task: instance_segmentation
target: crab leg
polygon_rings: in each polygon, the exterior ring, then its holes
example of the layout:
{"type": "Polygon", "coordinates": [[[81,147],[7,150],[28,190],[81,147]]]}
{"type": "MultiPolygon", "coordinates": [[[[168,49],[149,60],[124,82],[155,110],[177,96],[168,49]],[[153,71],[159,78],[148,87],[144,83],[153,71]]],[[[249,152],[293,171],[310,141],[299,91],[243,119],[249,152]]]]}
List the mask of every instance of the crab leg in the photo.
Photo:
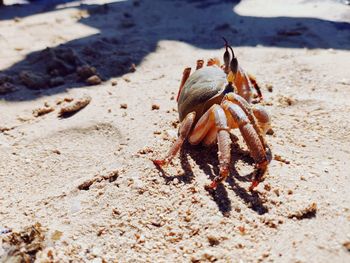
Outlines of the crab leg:
{"type": "Polygon", "coordinates": [[[203,67],[204,63],[204,60],[199,59],[201,60],[197,60],[196,66],[196,70],[197,70],[203,67]]]}
{"type": "Polygon", "coordinates": [[[205,136],[212,134],[211,130],[215,129],[217,130],[218,152],[220,174],[216,177],[208,187],[210,189],[214,189],[218,186],[216,185],[224,180],[225,180],[229,173],[229,167],[231,156],[231,141],[227,124],[226,116],[224,111],[219,105],[215,104],[199,119],[199,120],[191,133],[189,137],[189,142],[194,145],[199,143],[207,137],[205,136]]]}
{"type": "Polygon", "coordinates": [[[252,125],[260,140],[264,147],[264,148],[268,148],[268,146],[262,134],[264,134],[263,133],[257,124],[256,121],[253,111],[250,105],[244,98],[239,95],[232,92],[225,95],[223,101],[227,100],[232,102],[240,107],[244,112],[247,116],[252,125]]]}
{"type": "Polygon", "coordinates": [[[254,176],[252,181],[252,185],[250,186],[250,190],[257,186],[266,172],[268,163],[269,163],[265,148],[259,136],[248,116],[240,106],[228,100],[224,100],[221,105],[224,110],[226,114],[230,115],[235,123],[238,127],[248,147],[250,154],[256,163],[257,171],[254,176]]]}
{"type": "Polygon", "coordinates": [[[178,93],[177,98],[176,100],[178,101],[181,91],[185,83],[189,77],[191,72],[191,68],[189,67],[187,68],[185,68],[183,72],[183,76],[181,82],[178,93]]]}
{"type": "Polygon", "coordinates": [[[153,160],[154,165],[160,166],[167,165],[174,157],[177,153],[190,132],[194,122],[196,114],[195,112],[190,112],[192,113],[187,114],[185,118],[182,122],[179,131],[179,136],[175,142],[171,147],[168,153],[164,159],[153,160]]]}
{"type": "Polygon", "coordinates": [[[262,100],[263,99],[260,86],[257,84],[256,79],[253,75],[248,73],[247,75],[249,80],[255,89],[257,93],[258,97],[258,102],[262,100]]]}
{"type": "Polygon", "coordinates": [[[220,67],[220,60],[217,58],[210,58],[207,62],[207,66],[211,66],[215,65],[219,67],[220,67]]]}
{"type": "Polygon", "coordinates": [[[263,135],[266,135],[267,131],[271,128],[271,120],[267,112],[264,108],[259,105],[255,105],[252,107],[253,113],[258,122],[258,125],[260,129],[263,133],[263,135]]]}

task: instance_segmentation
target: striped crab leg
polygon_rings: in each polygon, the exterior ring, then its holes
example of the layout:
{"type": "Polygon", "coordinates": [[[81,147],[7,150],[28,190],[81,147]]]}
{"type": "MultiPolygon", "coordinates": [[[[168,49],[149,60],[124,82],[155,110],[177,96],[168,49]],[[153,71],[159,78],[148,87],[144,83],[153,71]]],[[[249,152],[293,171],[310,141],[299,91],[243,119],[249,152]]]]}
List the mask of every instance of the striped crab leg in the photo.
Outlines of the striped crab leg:
{"type": "Polygon", "coordinates": [[[179,89],[178,94],[176,100],[177,102],[178,100],[180,95],[183,87],[185,83],[189,77],[191,72],[191,68],[189,67],[184,69],[182,78],[179,89]]]}
{"type": "Polygon", "coordinates": [[[153,160],[153,163],[157,166],[162,166],[166,165],[173,159],[180,149],[184,142],[187,138],[190,132],[194,122],[196,114],[195,112],[190,112],[192,113],[187,114],[185,118],[182,122],[179,131],[179,136],[175,142],[171,147],[166,156],[164,159],[161,159],[153,160]]]}
{"type": "Polygon", "coordinates": [[[215,177],[211,184],[206,186],[207,190],[211,190],[216,189],[217,185],[221,182],[225,180],[229,173],[229,169],[231,156],[231,140],[229,132],[229,128],[227,125],[227,121],[225,113],[221,106],[214,104],[198,121],[188,138],[189,142],[193,145],[199,144],[200,142],[205,141],[206,137],[211,134],[212,130],[217,131],[216,135],[217,137],[218,148],[219,170],[219,176],[215,177]]]}

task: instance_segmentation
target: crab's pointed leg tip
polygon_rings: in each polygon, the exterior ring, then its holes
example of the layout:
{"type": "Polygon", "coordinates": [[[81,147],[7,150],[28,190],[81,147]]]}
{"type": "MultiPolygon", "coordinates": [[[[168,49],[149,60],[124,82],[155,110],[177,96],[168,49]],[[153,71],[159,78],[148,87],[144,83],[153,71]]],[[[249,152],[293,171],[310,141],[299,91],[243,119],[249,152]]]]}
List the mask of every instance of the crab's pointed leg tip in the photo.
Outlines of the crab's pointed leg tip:
{"type": "Polygon", "coordinates": [[[166,161],[164,160],[152,160],[154,164],[155,165],[159,167],[166,165],[166,161]]]}
{"type": "Polygon", "coordinates": [[[205,190],[210,191],[208,192],[213,192],[215,191],[217,187],[217,183],[215,181],[211,182],[209,185],[205,185],[205,190]]]}
{"type": "Polygon", "coordinates": [[[257,185],[258,187],[259,181],[253,180],[251,186],[249,187],[249,191],[253,191],[255,187],[256,189],[257,185]]]}

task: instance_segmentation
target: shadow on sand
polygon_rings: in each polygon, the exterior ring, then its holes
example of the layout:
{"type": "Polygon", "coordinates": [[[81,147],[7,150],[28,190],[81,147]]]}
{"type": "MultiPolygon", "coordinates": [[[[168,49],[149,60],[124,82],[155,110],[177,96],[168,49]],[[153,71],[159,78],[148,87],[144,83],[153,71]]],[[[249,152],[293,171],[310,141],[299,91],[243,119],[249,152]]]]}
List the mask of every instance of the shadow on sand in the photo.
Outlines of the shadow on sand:
{"type": "MultiPolygon", "coordinates": [[[[175,178],[185,183],[191,183],[194,179],[194,174],[188,159],[189,156],[195,161],[198,166],[208,177],[208,179],[212,180],[219,175],[219,164],[217,156],[218,148],[215,146],[211,147],[197,146],[193,146],[188,143],[185,143],[181,149],[180,154],[181,165],[184,173],[180,175],[172,176],[167,174],[162,168],[158,167],[158,169],[167,183],[175,179],[175,178]]],[[[263,203],[257,192],[250,192],[239,185],[238,181],[245,182],[249,182],[251,178],[252,174],[241,176],[234,166],[240,160],[250,165],[253,165],[253,160],[249,157],[249,153],[241,150],[238,144],[233,143],[232,148],[231,159],[230,174],[226,181],[230,186],[230,188],[247,206],[260,215],[264,214],[269,211],[263,204],[263,203]]],[[[215,191],[208,191],[217,205],[220,211],[224,216],[228,216],[232,209],[231,202],[228,196],[227,190],[223,184],[220,184],[215,191]]]]}
{"type": "MultiPolygon", "coordinates": [[[[81,17],[78,22],[97,29],[101,32],[90,36],[67,42],[61,45],[29,54],[23,60],[0,72],[0,74],[8,76],[6,80],[16,86],[16,91],[0,95],[0,98],[11,101],[31,100],[40,96],[60,93],[67,89],[87,85],[76,76],[76,69],[82,65],[89,65],[95,67],[102,80],[107,80],[113,77],[117,77],[129,72],[132,64],[138,65],[145,57],[156,49],[159,41],[164,40],[171,40],[184,42],[203,49],[215,49],[222,48],[223,44],[221,39],[223,35],[235,46],[257,46],[299,48],[329,48],[346,50],[350,49],[350,24],[311,18],[281,17],[267,18],[263,17],[241,16],[232,10],[241,1],[214,0],[174,0],[135,0],[133,1],[120,1],[102,5],[80,5],[76,7],[88,13],[88,17],[81,17]],[[31,90],[39,87],[26,88],[20,78],[19,73],[26,70],[32,71],[47,79],[59,77],[64,78],[64,83],[57,81],[53,83],[47,81],[39,90],[31,90]],[[62,54],[72,53],[68,57],[62,54]]],[[[58,3],[71,1],[56,0],[49,3],[42,1],[31,4],[30,8],[26,5],[9,6],[0,8],[0,20],[12,19],[16,17],[27,17],[35,14],[51,12],[58,9],[58,3]]]]}

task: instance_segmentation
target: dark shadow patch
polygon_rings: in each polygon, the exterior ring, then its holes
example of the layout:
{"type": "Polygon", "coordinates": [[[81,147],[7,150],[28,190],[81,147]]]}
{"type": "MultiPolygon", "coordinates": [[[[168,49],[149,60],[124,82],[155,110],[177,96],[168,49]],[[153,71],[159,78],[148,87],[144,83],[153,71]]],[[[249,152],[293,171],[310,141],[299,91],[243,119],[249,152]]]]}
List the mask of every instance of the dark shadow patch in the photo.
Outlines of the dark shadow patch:
{"type": "Polygon", "coordinates": [[[187,143],[184,143],[183,147],[180,150],[180,156],[181,166],[183,170],[183,174],[177,175],[171,175],[167,173],[166,172],[161,166],[154,163],[158,171],[159,171],[166,182],[167,185],[175,179],[179,180],[181,182],[188,184],[192,182],[194,178],[194,175],[190,164],[188,160],[187,147],[187,143]]]}
{"type": "Polygon", "coordinates": [[[216,190],[208,190],[206,191],[210,194],[217,205],[220,212],[226,217],[227,217],[231,214],[230,213],[232,210],[231,200],[228,198],[228,194],[225,188],[221,183],[220,185],[218,185],[216,190]]]}
{"type": "MultiPolygon", "coordinates": [[[[246,151],[241,150],[238,144],[233,143],[231,151],[231,159],[230,174],[226,180],[227,182],[238,197],[242,199],[247,206],[260,215],[261,215],[269,211],[264,205],[257,192],[251,192],[239,186],[235,180],[246,182],[251,181],[253,173],[244,176],[240,175],[235,168],[235,164],[240,160],[246,163],[250,164],[254,163],[252,159],[246,151]]],[[[210,147],[196,146],[192,146],[187,143],[186,150],[202,171],[212,180],[219,175],[219,171],[218,150],[217,146],[210,147]]],[[[226,216],[232,209],[231,206],[231,202],[228,197],[227,191],[223,185],[220,183],[215,191],[211,190],[208,191],[216,202],[220,211],[226,216]]]]}
{"type": "MultiPolygon", "coordinates": [[[[137,67],[147,55],[155,51],[160,40],[170,40],[184,42],[202,49],[216,49],[224,47],[220,37],[225,36],[233,46],[247,46],[254,47],[258,45],[269,47],[304,48],[314,49],[314,48],[350,50],[350,23],[336,22],[313,18],[289,17],[264,17],[242,16],[232,11],[234,6],[240,1],[220,1],[216,0],[198,1],[182,1],[144,0],[135,5],[135,1],[124,1],[101,5],[81,5],[76,7],[89,13],[88,17],[81,16],[78,22],[101,31],[99,33],[75,40],[70,41],[55,47],[50,47],[51,53],[59,55],[64,50],[72,50],[77,59],[70,64],[68,58],[53,64],[53,68],[48,65],[47,55],[45,50],[34,52],[28,55],[23,60],[0,72],[11,77],[12,84],[18,87],[17,91],[0,96],[0,98],[11,101],[31,100],[44,95],[50,95],[63,92],[74,87],[81,87],[87,85],[76,75],[77,67],[83,65],[93,66],[102,80],[106,81],[113,77],[118,77],[129,72],[133,64],[137,67]],[[30,70],[38,74],[43,74],[50,78],[64,77],[64,83],[55,81],[39,91],[27,89],[20,80],[19,73],[26,70],[30,70]],[[61,72],[54,67],[63,68],[65,72],[61,72]],[[196,12],[196,16],[190,15],[196,12]]],[[[0,11],[0,19],[10,19],[15,17],[26,17],[36,14],[57,10],[57,0],[49,4],[44,2],[32,4],[30,8],[26,5],[3,7],[0,11]]]]}

